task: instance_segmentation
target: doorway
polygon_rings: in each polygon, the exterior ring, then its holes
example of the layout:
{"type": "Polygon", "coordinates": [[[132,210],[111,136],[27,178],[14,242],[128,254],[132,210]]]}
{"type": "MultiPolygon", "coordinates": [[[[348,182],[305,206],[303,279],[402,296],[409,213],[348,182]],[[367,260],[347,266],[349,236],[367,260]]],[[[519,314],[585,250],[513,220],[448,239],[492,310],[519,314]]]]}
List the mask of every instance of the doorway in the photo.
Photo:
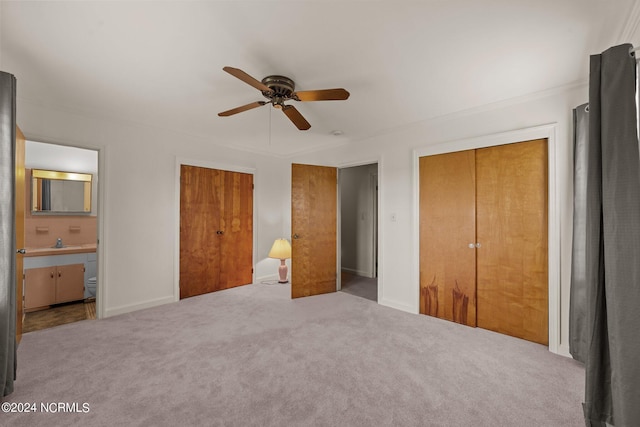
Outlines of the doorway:
{"type": "Polygon", "coordinates": [[[378,221],[378,163],[339,168],[339,191],[340,239],[341,291],[377,302],[378,298],[378,241],[377,237],[378,221]]]}
{"type": "Polygon", "coordinates": [[[25,145],[25,208],[24,212],[25,232],[23,274],[24,280],[22,285],[24,298],[23,333],[29,332],[83,320],[95,319],[98,299],[98,187],[98,163],[99,151],[90,149],[26,140],[25,145]],[[76,206],[77,196],[72,189],[81,187],[80,208],[76,206]],[[76,181],[80,177],[90,177],[83,183],[76,181]],[[46,171],[54,171],[49,178],[46,171]]]}
{"type": "Polygon", "coordinates": [[[292,249],[291,266],[291,297],[296,298],[352,289],[357,295],[377,301],[379,292],[377,260],[378,256],[378,184],[378,171],[377,162],[357,170],[355,166],[341,168],[292,163],[291,198],[292,249]],[[345,211],[345,218],[341,220],[341,186],[338,181],[339,172],[341,181],[345,182],[343,190],[345,201],[359,200],[360,202],[345,211]],[[346,286],[340,285],[343,271],[346,279],[358,279],[359,285],[355,283],[350,287],[345,279],[346,286]],[[353,262],[348,260],[342,269],[342,253],[357,260],[353,262]],[[359,180],[352,179],[351,173],[361,176],[359,180]],[[359,221],[363,222],[366,226],[358,230],[359,221]],[[347,236],[341,237],[343,227],[347,236]],[[351,247],[344,251],[344,244],[351,247]],[[363,267],[359,259],[365,259],[363,267]],[[355,235],[347,233],[355,230],[355,235]]]}

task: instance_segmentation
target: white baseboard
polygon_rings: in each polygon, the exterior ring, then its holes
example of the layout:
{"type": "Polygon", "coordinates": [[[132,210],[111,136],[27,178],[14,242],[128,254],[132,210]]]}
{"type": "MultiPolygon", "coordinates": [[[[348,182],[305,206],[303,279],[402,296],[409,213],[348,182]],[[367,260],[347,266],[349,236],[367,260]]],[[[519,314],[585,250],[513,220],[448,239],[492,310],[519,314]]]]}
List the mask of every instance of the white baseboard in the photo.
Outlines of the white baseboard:
{"type": "Polygon", "coordinates": [[[396,309],[407,312],[413,314],[418,314],[416,311],[412,306],[387,299],[383,298],[377,302],[381,305],[396,309]]]}
{"type": "Polygon", "coordinates": [[[558,350],[556,354],[570,358],[572,358],[569,348],[566,344],[560,344],[558,348],[558,350]]]}
{"type": "Polygon", "coordinates": [[[159,298],[152,300],[127,305],[123,305],[118,307],[110,308],[105,309],[104,318],[110,317],[131,312],[143,309],[162,305],[175,302],[174,295],[159,298]]]}
{"type": "Polygon", "coordinates": [[[368,271],[364,271],[355,269],[345,268],[347,267],[342,267],[341,271],[364,277],[372,278],[372,274],[368,271]]]}

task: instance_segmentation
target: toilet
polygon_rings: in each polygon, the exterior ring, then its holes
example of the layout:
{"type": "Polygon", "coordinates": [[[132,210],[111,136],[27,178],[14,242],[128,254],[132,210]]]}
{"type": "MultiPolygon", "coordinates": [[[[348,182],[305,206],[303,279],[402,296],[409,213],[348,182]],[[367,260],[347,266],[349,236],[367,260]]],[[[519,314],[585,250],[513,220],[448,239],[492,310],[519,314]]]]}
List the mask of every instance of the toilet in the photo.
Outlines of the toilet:
{"type": "Polygon", "coordinates": [[[90,277],[87,282],[86,289],[89,293],[88,297],[96,298],[96,292],[97,278],[95,277],[90,277]]]}

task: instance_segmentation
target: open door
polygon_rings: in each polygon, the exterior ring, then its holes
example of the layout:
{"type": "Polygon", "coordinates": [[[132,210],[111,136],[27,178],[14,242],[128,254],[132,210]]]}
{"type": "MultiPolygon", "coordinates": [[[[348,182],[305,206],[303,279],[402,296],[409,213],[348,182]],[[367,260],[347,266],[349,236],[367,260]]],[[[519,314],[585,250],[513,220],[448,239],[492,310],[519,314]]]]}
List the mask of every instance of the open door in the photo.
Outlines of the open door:
{"type": "MultiPolygon", "coordinates": [[[[15,208],[16,240],[16,248],[23,249],[25,244],[25,211],[26,207],[25,192],[25,138],[21,130],[17,126],[16,130],[15,179],[15,208]]],[[[16,343],[20,342],[22,333],[23,317],[23,254],[19,250],[16,256],[16,343]]]]}
{"type": "Polygon", "coordinates": [[[335,292],[337,284],[337,169],[332,167],[296,164],[292,164],[292,191],[291,195],[292,223],[291,294],[292,298],[335,292]]]}

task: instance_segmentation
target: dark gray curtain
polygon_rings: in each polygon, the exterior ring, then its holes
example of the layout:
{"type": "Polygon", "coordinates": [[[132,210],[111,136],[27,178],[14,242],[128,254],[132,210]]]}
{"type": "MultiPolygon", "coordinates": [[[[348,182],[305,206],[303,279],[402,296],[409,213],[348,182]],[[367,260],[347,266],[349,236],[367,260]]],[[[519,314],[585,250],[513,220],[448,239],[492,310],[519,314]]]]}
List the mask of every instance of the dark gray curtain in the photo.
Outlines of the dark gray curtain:
{"type": "Polygon", "coordinates": [[[15,259],[16,250],[15,229],[15,144],[16,132],[15,109],[16,80],[14,76],[4,72],[0,72],[0,385],[3,389],[2,396],[6,396],[12,392],[16,371],[16,339],[15,332],[16,328],[15,259]]]}
{"type": "Polygon", "coordinates": [[[608,49],[600,55],[591,55],[589,94],[589,136],[586,151],[585,246],[584,255],[587,309],[586,320],[587,351],[586,358],[586,386],[584,412],[587,425],[603,426],[605,422],[619,427],[640,425],[640,157],[638,146],[635,97],[636,81],[636,60],[629,52],[632,45],[626,44],[608,49]]]}
{"type": "Polygon", "coordinates": [[[570,312],[569,335],[570,352],[573,358],[581,362],[586,362],[587,344],[587,294],[585,254],[586,242],[586,212],[587,178],[588,172],[586,151],[588,142],[589,114],[588,102],[575,108],[573,112],[574,136],[574,202],[572,260],[570,298],[570,312]]]}

